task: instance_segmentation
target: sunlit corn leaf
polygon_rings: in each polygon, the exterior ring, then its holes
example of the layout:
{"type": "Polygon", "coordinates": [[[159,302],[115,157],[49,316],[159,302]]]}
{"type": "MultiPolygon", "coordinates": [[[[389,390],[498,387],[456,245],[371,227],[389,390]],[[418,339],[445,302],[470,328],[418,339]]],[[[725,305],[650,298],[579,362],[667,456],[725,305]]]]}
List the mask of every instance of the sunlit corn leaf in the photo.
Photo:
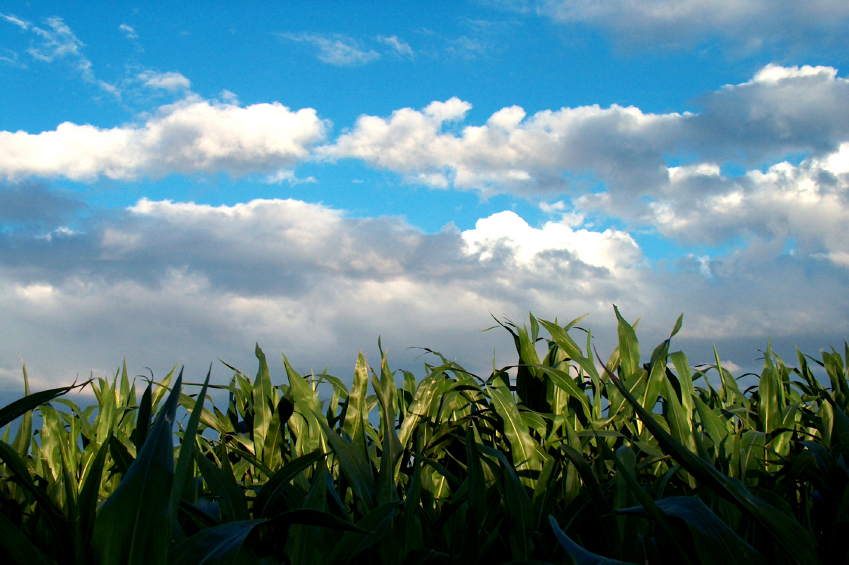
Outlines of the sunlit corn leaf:
{"type": "Polygon", "coordinates": [[[362,505],[364,511],[375,507],[374,500],[376,487],[371,462],[363,456],[364,448],[336,434],[321,418],[317,420],[321,427],[336,456],[342,471],[351,487],[354,494],[358,498],[358,503],[362,505]]]}
{"type": "Polygon", "coordinates": [[[253,426],[252,435],[256,457],[264,462],[263,452],[266,434],[271,420],[272,412],[271,397],[273,393],[273,388],[265,355],[257,343],[256,345],[255,354],[259,362],[259,366],[255,380],[253,384],[251,395],[253,411],[253,426]]]}
{"type": "Polygon", "coordinates": [[[776,512],[775,508],[756,496],[737,480],[724,475],[707,462],[689,451],[663,429],[657,421],[634,398],[615,375],[609,374],[610,378],[632,406],[646,426],[665,449],[706,487],[738,505],[764,526],[792,560],[801,565],[811,565],[821,563],[820,559],[815,550],[813,541],[807,531],[795,520],[780,512],[776,512]]]}
{"type": "Polygon", "coordinates": [[[493,407],[503,421],[504,433],[509,441],[514,465],[517,469],[532,468],[537,467],[538,458],[535,443],[528,433],[527,427],[522,420],[516,403],[510,391],[504,386],[486,386],[493,407]]]}
{"type": "Polygon", "coordinates": [[[366,407],[366,400],[368,384],[368,366],[362,352],[359,352],[356,364],[353,382],[348,397],[343,424],[343,429],[357,446],[363,451],[363,457],[367,456],[365,449],[365,428],[368,424],[368,411],[366,407]]]}
{"type": "Polygon", "coordinates": [[[380,380],[373,376],[373,387],[378,398],[381,410],[381,433],[382,439],[381,448],[382,452],[376,488],[376,504],[381,504],[398,500],[398,494],[395,488],[395,471],[399,464],[403,451],[395,426],[397,412],[397,393],[394,380],[384,356],[381,363],[381,376],[380,380]]]}
{"type": "Polygon", "coordinates": [[[622,377],[627,378],[636,372],[640,365],[640,353],[639,346],[634,328],[622,317],[617,307],[614,304],[614,309],[618,322],[617,327],[619,343],[620,364],[623,372],[622,377]]]}
{"type": "MultiPolygon", "coordinates": [[[[23,412],[19,426],[12,444],[13,447],[23,458],[28,454],[32,440],[32,410],[33,407],[23,412]]],[[[25,400],[30,394],[30,390],[27,372],[25,363],[23,363],[23,370],[25,397],[20,400],[25,400]]],[[[3,412],[10,407],[6,405],[0,412],[0,426],[7,425],[2,421],[10,417],[9,421],[15,420],[14,411],[10,412],[6,416],[3,412]]],[[[21,410],[27,405],[24,403],[20,408],[21,410]]]]}
{"type": "Polygon", "coordinates": [[[182,370],[141,450],[116,490],[101,507],[96,520],[92,542],[96,561],[101,565],[166,565],[172,524],[168,521],[169,500],[174,476],[173,427],[182,381],[182,370]]]}
{"type": "MultiPolygon", "coordinates": [[[[86,386],[88,381],[85,383],[51,389],[27,395],[1,408],[0,409],[0,427],[4,426],[11,422],[20,416],[24,415],[37,407],[74,389],[86,386]]],[[[23,434],[25,430],[20,433],[23,434]]]]}

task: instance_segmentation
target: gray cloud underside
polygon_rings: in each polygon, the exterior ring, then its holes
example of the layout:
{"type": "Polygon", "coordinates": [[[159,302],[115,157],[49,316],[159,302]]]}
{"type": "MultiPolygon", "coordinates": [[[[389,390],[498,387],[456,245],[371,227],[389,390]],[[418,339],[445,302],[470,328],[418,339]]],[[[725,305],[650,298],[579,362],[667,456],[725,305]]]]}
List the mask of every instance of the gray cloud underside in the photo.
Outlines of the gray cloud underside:
{"type": "MultiPolygon", "coordinates": [[[[767,335],[814,349],[840,342],[849,331],[846,271],[814,258],[783,256],[778,246],[765,241],[708,264],[710,279],[698,271],[705,266],[682,262],[675,272],[646,265],[632,239],[621,232],[593,233],[554,223],[533,229],[509,212],[481,220],[475,230],[461,232],[452,228],[426,235],[397,218],[353,219],[327,207],[290,200],[255,201],[227,208],[143,200],[122,214],[93,215],[77,234],[58,234],[49,240],[20,231],[3,234],[0,244],[0,308],[4,313],[0,378],[5,388],[17,386],[21,355],[39,384],[66,382],[75,376],[111,372],[126,355],[133,372],[148,364],[160,376],[175,363],[186,363],[196,376],[218,357],[253,372],[252,345],[257,340],[271,356],[282,349],[301,370],[329,368],[348,379],[357,351],[364,348],[374,362],[376,336],[382,335],[396,365],[414,369],[422,351],[405,349],[410,346],[432,347],[482,373],[491,368],[493,348],[499,364],[513,363],[510,338],[503,330],[478,333],[494,323],[488,313],[521,321],[529,308],[542,317],[567,320],[587,312],[604,354],[611,352],[615,334],[611,305],[616,302],[629,318],[643,317],[640,333],[647,349],[665,338],[679,312],[687,312],[678,347],[692,346],[693,362],[709,361],[709,341],[725,345],[721,355],[742,366],[756,365],[756,347],[764,347],[767,335]]],[[[217,366],[219,380],[227,373],[217,366]]]]}
{"type": "Polygon", "coordinates": [[[607,31],[620,45],[659,48],[691,48],[695,45],[713,39],[721,39],[737,50],[753,51],[766,45],[792,47],[803,45],[809,49],[813,47],[840,47],[849,17],[849,5],[841,0],[812,0],[805,2],[790,0],[607,0],[592,2],[583,2],[579,0],[541,0],[529,2],[507,2],[515,8],[530,9],[563,24],[584,24],[607,31]]]}

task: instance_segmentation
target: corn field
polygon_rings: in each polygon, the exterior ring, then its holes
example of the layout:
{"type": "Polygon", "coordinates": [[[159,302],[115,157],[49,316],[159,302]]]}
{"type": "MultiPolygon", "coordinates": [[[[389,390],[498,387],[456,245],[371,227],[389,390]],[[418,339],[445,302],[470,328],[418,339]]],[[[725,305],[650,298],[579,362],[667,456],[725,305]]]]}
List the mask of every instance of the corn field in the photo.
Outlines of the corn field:
{"type": "Polygon", "coordinates": [[[391,369],[385,354],[374,369],[359,355],[351,386],[328,374],[300,376],[283,355],[281,374],[273,376],[265,355],[257,345],[258,370],[252,378],[235,369],[227,386],[185,382],[176,369],[158,382],[130,379],[125,368],[113,377],[30,394],[0,410],[0,479],[0,559],[3,563],[132,565],[181,564],[495,564],[499,563],[656,564],[789,564],[848,563],[849,473],[849,351],[822,351],[817,359],[798,352],[793,368],[767,347],[759,380],[745,391],[720,363],[691,367],[684,353],[669,351],[681,318],[666,341],[642,355],[635,330],[617,311],[619,345],[606,360],[600,359],[580,318],[564,325],[531,317],[526,325],[498,322],[514,338],[518,362],[480,377],[433,351],[423,377],[391,369]],[[80,386],[91,387],[98,402],[84,409],[63,396],[80,386]],[[227,406],[215,406],[209,392],[215,387],[228,397],[227,406]],[[41,425],[34,429],[34,413],[39,412],[41,425]]]}

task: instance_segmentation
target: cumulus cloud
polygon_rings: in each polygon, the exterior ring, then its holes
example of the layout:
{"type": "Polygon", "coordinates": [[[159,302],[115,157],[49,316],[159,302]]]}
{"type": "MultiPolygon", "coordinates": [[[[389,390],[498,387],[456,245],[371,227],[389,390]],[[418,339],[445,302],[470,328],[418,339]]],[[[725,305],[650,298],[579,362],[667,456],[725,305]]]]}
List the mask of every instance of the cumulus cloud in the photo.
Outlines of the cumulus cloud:
{"type": "Polygon", "coordinates": [[[843,143],[837,151],[822,157],[807,159],[797,166],[784,162],[772,166],[764,171],[754,170],[740,177],[730,178],[721,174],[719,166],[708,165],[677,167],[670,170],[671,186],[650,205],[651,221],[663,235],[690,242],[719,243],[730,238],[755,235],[783,240],[793,238],[804,252],[824,254],[838,262],[849,250],[849,244],[844,233],[849,217],[849,143],[843,143]]]}
{"type": "Polygon", "coordinates": [[[582,2],[578,0],[542,0],[534,3],[537,12],[563,23],[580,23],[607,30],[619,43],[645,46],[687,48],[698,42],[719,37],[739,47],[751,49],[767,44],[826,44],[840,38],[849,17],[849,6],[841,0],[814,0],[802,3],[791,0],[728,0],[721,2],[709,0],[607,0],[600,2],[582,2]]]}
{"type": "Polygon", "coordinates": [[[303,32],[305,33],[284,33],[279,36],[292,41],[308,43],[317,49],[317,57],[322,61],[337,66],[352,66],[363,65],[379,58],[380,54],[373,50],[364,50],[358,41],[348,36],[337,34],[328,35],[303,32]]]}
{"type": "Polygon", "coordinates": [[[324,138],[326,126],[313,109],[292,110],[278,103],[258,104],[243,107],[227,103],[214,103],[192,96],[177,103],[160,108],[158,113],[141,124],[104,129],[89,125],[62,123],[55,130],[36,134],[24,132],[0,132],[0,177],[11,180],[33,177],[63,177],[77,181],[89,181],[101,176],[116,179],[132,179],[144,176],[158,177],[174,173],[214,173],[222,171],[235,175],[272,171],[292,165],[309,154],[311,146],[324,138]]]}
{"type": "Polygon", "coordinates": [[[462,120],[472,105],[453,97],[445,103],[435,102],[423,110],[399,109],[387,118],[361,115],[352,130],[342,135],[324,153],[332,157],[354,157],[437,186],[452,185],[460,189],[499,190],[523,194],[562,192],[569,187],[563,175],[589,174],[609,184],[610,191],[636,195],[651,194],[668,184],[667,155],[693,153],[703,160],[742,160],[747,166],[793,153],[823,154],[835,149],[847,136],[849,129],[849,82],[830,67],[782,67],[770,64],[744,84],[729,85],[698,99],[704,110],[698,113],[647,114],[638,108],[613,105],[605,109],[597,105],[541,111],[529,117],[520,106],[507,107],[493,114],[482,126],[467,126],[458,132],[445,130],[444,122],[462,120]],[[458,111],[444,115],[432,109],[442,106],[458,111]]]}
{"type": "MultiPolygon", "coordinates": [[[[350,218],[339,210],[294,200],[257,200],[228,207],[142,199],[124,213],[94,216],[73,235],[61,230],[64,220],[56,217],[51,239],[13,230],[0,235],[0,303],[6,322],[0,329],[0,375],[16,375],[23,355],[32,374],[53,385],[94,370],[97,376],[114,369],[126,354],[132,372],[151,365],[158,377],[178,362],[188,364],[189,375],[204,372],[210,361],[221,358],[251,372],[253,343],[258,340],[274,362],[274,352],[284,350],[299,370],[330,368],[332,373],[349,379],[357,351],[364,348],[374,362],[376,336],[382,335],[393,365],[415,369],[422,351],[405,349],[411,346],[433,347],[478,372],[488,372],[495,348],[500,366],[515,362],[506,332],[478,332],[492,325],[490,313],[520,321],[528,311],[563,322],[588,312],[602,352],[612,351],[616,331],[610,304],[617,303],[631,320],[641,315],[640,335],[647,348],[664,339],[680,311],[686,312],[684,335],[676,343],[687,350],[693,363],[710,359],[710,341],[718,342],[723,357],[750,367],[770,331],[776,346],[790,338],[809,350],[840,339],[848,330],[849,299],[843,294],[849,272],[823,264],[813,274],[805,258],[786,257],[778,265],[768,245],[709,261],[713,280],[694,270],[671,271],[647,266],[636,243],[628,234],[612,229],[597,233],[553,222],[535,228],[510,211],[480,219],[475,228],[462,232],[452,227],[427,235],[398,218],[350,218]],[[822,320],[828,318],[831,334],[824,333],[822,320]]],[[[226,372],[216,365],[216,378],[226,378],[226,372]]]]}
{"type": "Polygon", "coordinates": [[[771,63],[742,84],[728,85],[700,97],[701,112],[650,114],[636,108],[587,106],[541,111],[529,117],[520,106],[506,107],[491,115],[483,125],[448,126],[449,122],[463,122],[472,105],[456,98],[432,104],[422,110],[407,108],[394,111],[390,117],[360,116],[353,128],[319,151],[328,158],[357,158],[377,167],[398,172],[413,182],[434,187],[509,193],[529,197],[572,196],[572,206],[563,212],[578,217],[592,211],[655,225],[664,235],[687,241],[722,242],[744,234],[756,233],[776,237],[796,237],[816,242],[831,251],[844,251],[825,243],[829,222],[778,222],[794,210],[794,194],[810,193],[812,182],[824,196],[817,206],[842,218],[845,196],[843,177],[828,163],[842,159],[849,136],[849,82],[830,67],[782,67],[771,63]],[[738,178],[720,174],[721,168],[729,162],[748,167],[748,173],[738,178]],[[790,165],[769,166],[799,153],[808,157],[800,170],[790,165]],[[669,166],[669,160],[680,154],[691,162],[683,166],[669,166]],[[771,215],[780,201],[786,203],[783,215],[771,215]],[[774,221],[791,229],[765,229],[774,221]],[[738,215],[743,197],[748,213],[738,215]]]}
{"type": "Polygon", "coordinates": [[[591,106],[539,112],[527,120],[525,111],[517,106],[505,108],[492,115],[483,126],[465,126],[459,134],[444,129],[445,122],[462,120],[471,107],[469,103],[453,98],[445,102],[434,102],[422,111],[407,108],[395,111],[389,118],[361,116],[351,131],[340,136],[334,145],[324,149],[325,156],[334,157],[354,157],[379,167],[396,171],[432,185],[489,191],[509,191],[521,194],[562,192],[567,186],[562,177],[563,171],[594,172],[632,184],[640,181],[644,184],[660,182],[665,174],[663,153],[682,118],[679,114],[659,115],[645,114],[636,108],[591,106]]]}

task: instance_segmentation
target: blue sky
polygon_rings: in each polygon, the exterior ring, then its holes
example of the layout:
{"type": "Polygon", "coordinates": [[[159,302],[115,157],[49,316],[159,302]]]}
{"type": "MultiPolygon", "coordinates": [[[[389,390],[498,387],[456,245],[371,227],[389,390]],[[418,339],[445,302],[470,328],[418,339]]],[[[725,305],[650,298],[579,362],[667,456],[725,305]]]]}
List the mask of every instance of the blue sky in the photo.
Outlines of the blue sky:
{"type": "Polygon", "coordinates": [[[301,370],[330,368],[346,378],[360,348],[374,357],[379,334],[399,367],[415,368],[422,360],[410,346],[432,347],[476,370],[511,362],[509,336],[486,332],[493,314],[520,322],[529,312],[563,321],[585,314],[602,347],[613,348],[613,303],[631,320],[641,317],[641,336],[650,351],[684,312],[685,328],[675,344],[705,362],[715,343],[732,367],[752,368],[768,337],[789,356],[795,343],[810,353],[847,339],[849,240],[844,235],[849,215],[849,49],[849,7],[839,1],[670,0],[391,3],[380,2],[152,4],[5,2],[0,17],[0,310],[7,321],[0,331],[0,389],[17,390],[22,357],[41,385],[112,372],[124,357],[134,372],[150,366],[159,375],[178,362],[198,372],[217,357],[252,371],[252,344],[258,340],[268,353],[283,350],[301,370]]]}

